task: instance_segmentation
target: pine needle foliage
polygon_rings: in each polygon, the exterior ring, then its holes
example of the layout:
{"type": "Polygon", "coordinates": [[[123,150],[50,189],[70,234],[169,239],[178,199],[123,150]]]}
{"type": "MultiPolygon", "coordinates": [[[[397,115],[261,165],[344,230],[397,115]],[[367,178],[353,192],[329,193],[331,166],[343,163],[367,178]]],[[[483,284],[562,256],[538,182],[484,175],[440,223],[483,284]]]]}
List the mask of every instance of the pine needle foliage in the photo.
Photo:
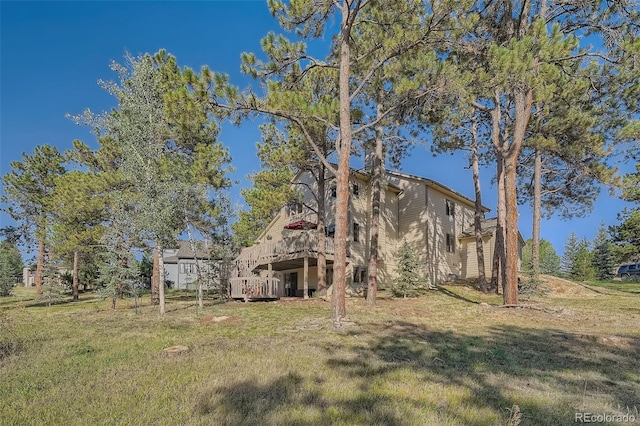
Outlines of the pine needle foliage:
{"type": "Polygon", "coordinates": [[[399,253],[398,266],[396,270],[397,277],[393,281],[391,287],[392,294],[396,297],[416,297],[426,289],[423,279],[420,278],[418,260],[412,247],[411,247],[405,239],[399,253]]]}

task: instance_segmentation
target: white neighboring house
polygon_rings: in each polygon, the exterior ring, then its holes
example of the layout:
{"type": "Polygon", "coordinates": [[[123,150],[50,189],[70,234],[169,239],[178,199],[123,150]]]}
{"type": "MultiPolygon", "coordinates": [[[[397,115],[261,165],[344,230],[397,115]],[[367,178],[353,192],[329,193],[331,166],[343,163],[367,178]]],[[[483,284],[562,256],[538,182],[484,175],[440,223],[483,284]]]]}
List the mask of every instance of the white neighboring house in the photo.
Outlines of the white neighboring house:
{"type": "Polygon", "coordinates": [[[35,285],[35,272],[30,269],[31,268],[25,267],[23,269],[23,285],[26,287],[30,287],[35,285]]]}
{"type": "Polygon", "coordinates": [[[190,245],[189,241],[179,241],[178,248],[163,249],[163,256],[165,276],[165,280],[169,288],[186,289],[194,290],[197,288],[198,268],[200,269],[200,273],[205,277],[209,275],[211,261],[206,243],[198,241],[194,243],[196,250],[195,257],[190,245]]]}

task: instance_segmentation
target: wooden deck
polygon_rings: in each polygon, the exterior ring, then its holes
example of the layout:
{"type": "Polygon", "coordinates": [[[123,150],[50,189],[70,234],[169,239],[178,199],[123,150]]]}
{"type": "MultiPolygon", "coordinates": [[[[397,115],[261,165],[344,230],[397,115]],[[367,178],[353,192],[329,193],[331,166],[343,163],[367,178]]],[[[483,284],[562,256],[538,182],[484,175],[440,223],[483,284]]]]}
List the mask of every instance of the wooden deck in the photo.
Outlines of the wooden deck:
{"type": "MultiPolygon", "coordinates": [[[[237,272],[242,276],[250,276],[253,271],[258,267],[277,262],[306,257],[317,257],[318,251],[318,246],[317,231],[313,230],[306,230],[280,240],[266,242],[243,249],[236,260],[237,272]]],[[[334,242],[332,238],[326,238],[325,253],[330,260],[334,253],[334,242]]]]}
{"type": "Polygon", "coordinates": [[[278,299],[278,290],[280,282],[279,278],[254,276],[252,277],[239,277],[230,279],[231,289],[231,297],[235,299],[256,300],[278,299]]]}

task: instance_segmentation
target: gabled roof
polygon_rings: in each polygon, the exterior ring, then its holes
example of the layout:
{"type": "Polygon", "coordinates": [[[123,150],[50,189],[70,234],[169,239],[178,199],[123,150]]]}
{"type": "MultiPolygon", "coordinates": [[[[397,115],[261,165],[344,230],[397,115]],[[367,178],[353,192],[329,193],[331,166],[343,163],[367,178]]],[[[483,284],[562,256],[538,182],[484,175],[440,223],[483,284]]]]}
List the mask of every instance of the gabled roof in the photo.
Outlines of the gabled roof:
{"type": "MultiPolygon", "coordinates": [[[[178,244],[177,251],[175,255],[169,256],[163,256],[164,263],[177,263],[179,259],[194,259],[193,251],[190,246],[190,241],[179,241],[178,244]]],[[[193,241],[196,249],[196,258],[201,259],[208,259],[210,256],[207,246],[206,242],[200,241],[193,241]]],[[[167,249],[166,250],[176,251],[176,247],[167,249]]]]}
{"type": "MultiPolygon", "coordinates": [[[[481,220],[481,229],[483,235],[493,235],[497,227],[497,217],[494,218],[484,219],[481,220]]],[[[469,237],[473,237],[475,234],[475,230],[473,225],[471,225],[463,230],[459,238],[469,237]]]]}
{"type": "MultiPolygon", "coordinates": [[[[492,218],[484,219],[481,220],[481,225],[482,235],[494,235],[496,231],[497,227],[497,216],[492,218]]],[[[474,237],[475,235],[475,229],[472,223],[469,227],[465,228],[459,236],[460,239],[474,237]]],[[[524,245],[524,240],[520,232],[518,230],[518,235],[520,243],[524,245]]]]}

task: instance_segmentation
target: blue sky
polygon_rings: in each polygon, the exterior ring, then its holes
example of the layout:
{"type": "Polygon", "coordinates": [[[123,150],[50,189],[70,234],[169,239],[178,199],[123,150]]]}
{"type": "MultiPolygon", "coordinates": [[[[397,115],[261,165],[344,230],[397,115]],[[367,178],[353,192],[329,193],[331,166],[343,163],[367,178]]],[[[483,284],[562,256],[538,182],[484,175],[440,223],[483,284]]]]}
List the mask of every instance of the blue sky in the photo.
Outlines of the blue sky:
{"type": "MultiPolygon", "coordinates": [[[[108,110],[116,105],[114,99],[98,86],[97,79],[110,80],[117,77],[108,67],[111,60],[122,61],[126,51],[136,54],[153,53],[163,48],[176,57],[180,65],[198,69],[206,63],[212,70],[229,74],[231,82],[243,88],[251,83],[250,79],[240,73],[240,54],[244,51],[260,53],[260,39],[269,31],[282,32],[269,13],[264,0],[249,1],[163,1],[64,2],[0,1],[0,175],[9,171],[11,161],[20,160],[22,152],[31,153],[36,145],[48,143],[64,150],[70,148],[73,139],[80,139],[95,147],[95,141],[88,128],[77,126],[64,116],[68,113],[77,114],[88,108],[94,111],[108,110]]],[[[474,194],[466,158],[461,155],[445,155],[434,158],[426,148],[417,146],[403,164],[402,171],[436,180],[470,197],[474,194]]],[[[588,217],[564,221],[554,218],[542,222],[542,237],[550,241],[560,254],[570,232],[592,239],[601,222],[610,225],[617,223],[616,216],[627,204],[602,192],[594,210],[588,217]]],[[[227,124],[223,125],[220,139],[230,150],[236,172],[232,176],[239,183],[231,190],[234,203],[241,204],[240,188],[249,185],[246,175],[258,169],[259,163],[255,154],[255,143],[261,140],[257,121],[244,123],[240,128],[227,124]]],[[[483,170],[483,204],[495,211],[495,188],[489,184],[494,170],[483,170]]],[[[531,234],[531,212],[529,206],[520,206],[520,230],[526,240],[531,234]]],[[[12,224],[6,214],[0,213],[0,227],[12,224]]]]}

